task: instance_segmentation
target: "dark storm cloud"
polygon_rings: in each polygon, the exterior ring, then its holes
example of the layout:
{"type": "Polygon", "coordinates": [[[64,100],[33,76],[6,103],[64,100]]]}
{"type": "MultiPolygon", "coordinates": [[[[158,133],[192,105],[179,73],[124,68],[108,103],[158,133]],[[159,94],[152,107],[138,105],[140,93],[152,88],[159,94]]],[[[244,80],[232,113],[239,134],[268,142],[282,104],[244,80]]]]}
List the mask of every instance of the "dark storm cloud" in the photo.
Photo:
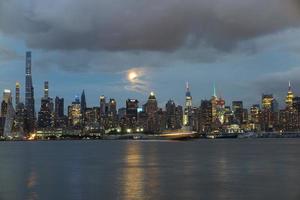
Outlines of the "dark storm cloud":
{"type": "Polygon", "coordinates": [[[82,49],[96,51],[117,51],[140,50],[168,51],[177,49],[183,46],[191,48],[201,45],[213,47],[221,51],[231,50],[238,42],[293,27],[299,26],[300,20],[299,16],[300,12],[298,0],[194,0],[101,0],[55,0],[51,1],[31,0],[0,0],[0,31],[12,35],[24,38],[28,46],[32,48],[63,50],[75,50],[82,49]]]}

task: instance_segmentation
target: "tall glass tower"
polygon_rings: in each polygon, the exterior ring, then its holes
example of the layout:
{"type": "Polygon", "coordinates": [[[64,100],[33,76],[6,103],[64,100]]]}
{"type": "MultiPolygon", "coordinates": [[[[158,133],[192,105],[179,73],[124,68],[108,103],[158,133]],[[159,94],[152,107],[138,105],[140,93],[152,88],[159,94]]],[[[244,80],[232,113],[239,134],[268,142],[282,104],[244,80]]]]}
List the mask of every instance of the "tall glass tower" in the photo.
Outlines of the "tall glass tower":
{"type": "Polygon", "coordinates": [[[25,106],[27,113],[26,119],[27,123],[27,128],[28,132],[30,132],[34,131],[35,123],[35,110],[34,103],[35,105],[34,96],[34,90],[32,82],[31,63],[31,52],[26,52],[26,58],[25,85],[26,86],[25,91],[25,106]]]}

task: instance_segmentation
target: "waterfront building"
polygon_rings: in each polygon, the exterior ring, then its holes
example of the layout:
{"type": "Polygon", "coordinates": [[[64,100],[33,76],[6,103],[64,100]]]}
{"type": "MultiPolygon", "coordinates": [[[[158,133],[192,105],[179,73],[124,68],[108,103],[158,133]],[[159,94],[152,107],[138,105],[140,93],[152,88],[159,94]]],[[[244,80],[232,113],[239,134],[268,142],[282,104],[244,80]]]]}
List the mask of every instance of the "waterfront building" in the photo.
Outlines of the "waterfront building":
{"type": "Polygon", "coordinates": [[[33,132],[35,128],[35,118],[36,120],[35,113],[35,106],[34,93],[34,89],[32,81],[32,76],[31,67],[32,69],[31,60],[31,52],[26,52],[26,65],[25,88],[25,99],[26,117],[26,129],[27,133],[33,132]]]}

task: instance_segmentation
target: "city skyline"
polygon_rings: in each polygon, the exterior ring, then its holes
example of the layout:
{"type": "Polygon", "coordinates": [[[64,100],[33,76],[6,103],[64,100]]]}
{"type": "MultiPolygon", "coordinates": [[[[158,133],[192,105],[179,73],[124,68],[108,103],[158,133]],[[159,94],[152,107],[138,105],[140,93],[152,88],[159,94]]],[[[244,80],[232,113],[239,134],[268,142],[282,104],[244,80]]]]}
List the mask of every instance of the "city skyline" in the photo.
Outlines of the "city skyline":
{"type": "Polygon", "coordinates": [[[250,0],[246,3],[235,0],[225,1],[200,1],[188,0],[182,5],[176,1],[167,0],[163,3],[149,3],[145,1],[136,4],[131,1],[100,1],[90,0],[88,5],[78,0],[72,2],[55,0],[51,6],[44,1],[24,0],[21,4],[18,0],[0,1],[0,90],[7,88],[13,89],[12,85],[17,81],[25,85],[23,78],[24,52],[30,49],[34,54],[32,62],[36,97],[41,97],[43,92],[42,81],[47,80],[52,84],[53,94],[60,96],[64,95],[67,102],[72,102],[75,95],[79,95],[82,89],[86,90],[88,104],[97,105],[98,96],[104,94],[115,98],[122,103],[129,97],[147,100],[147,94],[154,90],[159,98],[159,104],[164,104],[170,97],[174,97],[177,103],[184,104],[184,82],[189,81],[193,90],[194,100],[210,98],[213,83],[217,85],[217,92],[229,101],[242,100],[249,106],[260,101],[259,96],[263,93],[273,93],[283,105],[286,88],[286,83],[290,80],[294,86],[295,93],[300,93],[300,89],[295,86],[300,85],[299,28],[299,3],[295,0],[280,1],[276,0],[250,0]],[[78,14],[78,10],[89,14],[82,18],[78,14]],[[129,74],[135,71],[136,75],[130,79],[129,74]],[[67,7],[68,15],[63,12],[67,7]],[[273,12],[261,12],[265,9],[273,12]],[[77,19],[77,23],[73,23],[73,19],[77,19]]]}
{"type": "MultiPolygon", "coordinates": [[[[28,101],[34,101],[30,103],[35,105],[32,113],[38,113],[34,110],[38,110],[41,105],[39,100],[51,96],[52,98],[56,97],[60,97],[70,100],[65,104],[70,105],[75,99],[80,97],[80,91],[72,97],[61,96],[54,94],[55,88],[51,87],[51,82],[50,84],[51,90],[49,95],[49,79],[44,80],[37,88],[42,87],[42,92],[37,93],[42,95],[38,97],[34,95],[34,87],[31,70],[32,70],[31,62],[31,51],[27,51],[25,56],[26,60],[25,64],[26,68],[25,72],[25,82],[28,82],[28,86],[20,84],[20,80],[15,82],[14,88],[7,88],[3,89],[4,93],[7,89],[8,90],[12,91],[13,102],[17,105],[16,101],[26,103],[28,98],[30,99],[28,101]],[[32,95],[33,100],[30,100],[32,95]],[[22,89],[25,91],[22,93],[22,89]],[[39,101],[35,101],[36,98],[39,101]]],[[[177,104],[182,105],[187,105],[187,101],[186,97],[191,96],[190,85],[189,81],[185,81],[185,98],[182,94],[181,97],[170,97],[165,100],[158,99],[158,103],[161,108],[166,103],[170,100],[174,100],[177,104]],[[182,104],[181,102],[180,98],[182,98],[182,104]]],[[[272,94],[279,103],[279,108],[284,108],[285,104],[286,96],[279,97],[270,92],[266,92],[258,96],[259,100],[251,103],[246,101],[246,105],[242,97],[229,101],[226,101],[226,105],[229,102],[229,106],[233,101],[243,101],[245,106],[249,108],[253,105],[261,103],[261,95],[266,94],[272,94]]],[[[207,100],[214,96],[218,96],[226,100],[223,94],[217,92],[216,85],[217,84],[213,83],[211,89],[211,96],[205,97],[201,99],[194,99],[193,104],[189,102],[190,106],[196,107],[200,106],[202,100],[207,100]]],[[[148,95],[151,93],[155,93],[157,97],[156,91],[152,90],[144,91],[141,95],[142,103],[146,103],[148,95]]],[[[128,71],[127,76],[129,80],[133,80],[137,78],[138,71],[128,71]]],[[[124,97],[120,98],[125,100],[123,102],[119,101],[119,108],[126,106],[125,102],[127,99],[134,98],[139,99],[133,95],[133,96],[124,97]]],[[[96,104],[88,104],[91,106],[98,106],[101,96],[112,98],[116,98],[113,96],[109,96],[102,94],[98,96],[96,104]]],[[[292,88],[292,83],[288,79],[286,88],[292,88]]],[[[293,91],[296,95],[297,88],[295,91],[295,87],[293,87],[293,91]]],[[[83,88],[80,90],[84,92],[88,89],[83,88]]],[[[3,100],[1,96],[0,98],[1,102],[3,100]]],[[[85,93],[83,98],[86,98],[85,93]]],[[[96,102],[93,99],[92,102],[96,102]]],[[[86,102],[86,99],[83,100],[86,102]]],[[[134,92],[131,93],[134,94],[134,92]]]]}

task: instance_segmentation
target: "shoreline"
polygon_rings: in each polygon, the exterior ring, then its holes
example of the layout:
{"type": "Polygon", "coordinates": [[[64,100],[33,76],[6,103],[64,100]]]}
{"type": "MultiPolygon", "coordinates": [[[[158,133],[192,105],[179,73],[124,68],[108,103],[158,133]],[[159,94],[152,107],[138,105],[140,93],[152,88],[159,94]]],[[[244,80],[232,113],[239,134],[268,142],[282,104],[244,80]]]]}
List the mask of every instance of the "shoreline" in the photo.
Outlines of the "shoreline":
{"type": "Polygon", "coordinates": [[[251,139],[295,139],[300,138],[300,133],[288,133],[284,134],[274,133],[258,133],[254,135],[238,135],[235,137],[214,137],[212,138],[207,135],[196,135],[187,137],[177,138],[170,138],[164,137],[160,135],[151,135],[141,134],[133,135],[135,134],[121,135],[106,135],[102,136],[88,135],[76,135],[59,137],[55,136],[39,138],[30,139],[26,138],[22,139],[23,138],[0,138],[0,142],[20,142],[43,141],[79,141],[84,140],[82,141],[105,140],[125,140],[148,141],[146,140],[153,141],[155,140],[160,141],[178,141],[201,140],[218,140],[223,139],[221,140],[236,139],[240,140],[251,139]]]}

